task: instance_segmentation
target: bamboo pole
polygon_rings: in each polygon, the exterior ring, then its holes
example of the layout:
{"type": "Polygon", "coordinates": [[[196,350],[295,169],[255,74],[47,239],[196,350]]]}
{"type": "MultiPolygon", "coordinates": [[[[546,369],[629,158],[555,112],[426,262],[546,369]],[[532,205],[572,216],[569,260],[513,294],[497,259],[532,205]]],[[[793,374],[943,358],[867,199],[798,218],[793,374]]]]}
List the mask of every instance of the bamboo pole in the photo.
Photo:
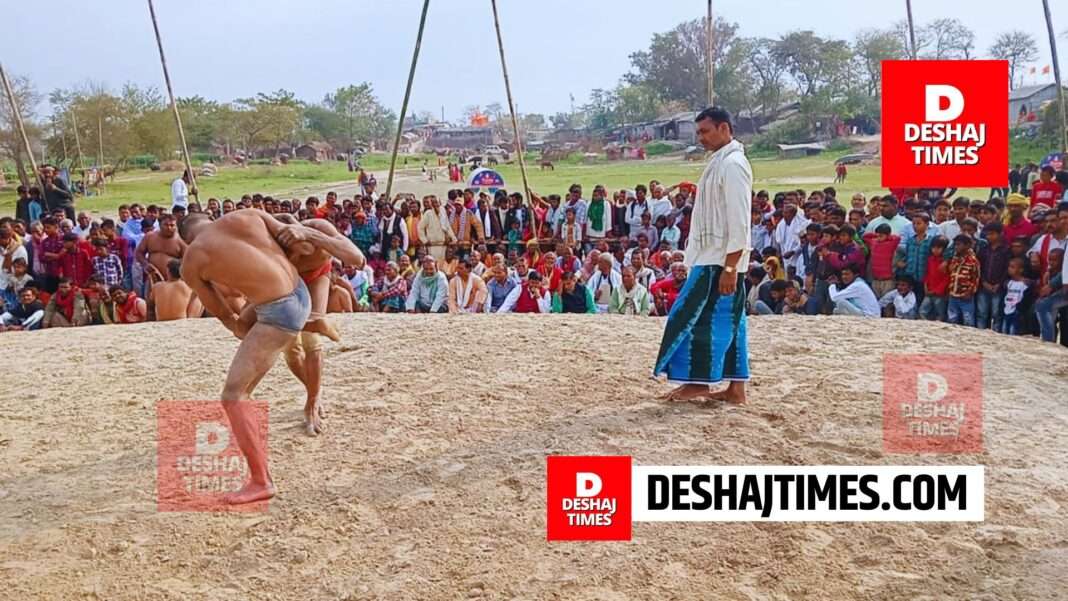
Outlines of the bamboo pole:
{"type": "Polygon", "coordinates": [[[707,5],[706,35],[707,69],[708,106],[711,107],[715,105],[714,98],[714,53],[713,38],[714,26],[712,0],[708,0],[707,5]]]}
{"type": "Polygon", "coordinates": [[[387,181],[385,195],[388,202],[392,203],[392,186],[394,178],[396,162],[406,114],[411,92],[426,21],[430,0],[424,0],[408,78],[404,97],[399,118],[387,181]]]}
{"type": "Polygon", "coordinates": [[[515,150],[517,155],[527,203],[531,209],[531,218],[534,225],[533,239],[537,241],[541,232],[536,213],[533,209],[533,203],[523,153],[523,145],[519,130],[506,62],[496,0],[491,0],[492,9],[502,69],[515,140],[515,150]]]}
{"type": "Polygon", "coordinates": [[[161,62],[163,72],[172,110],[179,136],[182,151],[191,189],[190,193],[199,204],[199,199],[195,175],[193,170],[179,111],[177,107],[166,61],[156,14],[154,8],[153,0],[147,0],[161,62]]]}
{"type": "Polygon", "coordinates": [[[102,140],[102,112],[98,114],[98,168],[103,172],[104,160],[104,156],[102,140]]]}
{"type": "Polygon", "coordinates": [[[82,149],[80,142],[80,135],[78,129],[78,125],[74,108],[73,106],[69,108],[72,122],[76,146],[76,150],[78,157],[78,169],[84,169],[84,159],[82,149]]]}
{"type": "Polygon", "coordinates": [[[911,56],[912,60],[917,60],[918,54],[916,44],[911,0],[906,0],[907,18],[909,37],[911,49],[911,56]]]}
{"type": "Polygon", "coordinates": [[[1066,112],[1064,91],[1062,85],[1056,43],[1056,37],[1054,31],[1048,0],[1043,0],[1044,10],[1051,50],[1053,67],[1058,95],[1058,102],[1060,111],[1062,152],[1068,151],[1068,120],[1066,120],[1066,112]]]}
{"type": "Polygon", "coordinates": [[[41,176],[26,133],[24,123],[17,102],[2,64],[0,64],[0,78],[9,101],[12,112],[12,116],[20,135],[32,169],[38,181],[42,195],[46,194],[46,191],[43,178],[41,176]]]}

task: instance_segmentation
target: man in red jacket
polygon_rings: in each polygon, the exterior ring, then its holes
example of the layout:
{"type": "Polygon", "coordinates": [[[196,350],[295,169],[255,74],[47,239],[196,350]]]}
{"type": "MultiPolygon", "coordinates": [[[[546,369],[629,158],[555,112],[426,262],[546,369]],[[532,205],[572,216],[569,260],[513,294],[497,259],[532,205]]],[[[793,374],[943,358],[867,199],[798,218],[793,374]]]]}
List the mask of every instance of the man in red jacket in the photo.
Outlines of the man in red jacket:
{"type": "Polygon", "coordinates": [[[1050,208],[1055,207],[1062,197],[1063,189],[1061,185],[1053,180],[1054,170],[1052,166],[1047,165],[1041,169],[1040,176],[1040,181],[1036,182],[1032,187],[1031,194],[1031,206],[1032,210],[1037,204],[1043,204],[1050,208]]]}
{"type": "Polygon", "coordinates": [[[73,285],[82,289],[94,272],[92,261],[89,254],[79,244],[80,240],[77,234],[69,233],[64,235],[63,240],[64,251],[59,257],[59,277],[69,279],[73,285]]]}
{"type": "Polygon", "coordinates": [[[872,289],[878,299],[888,292],[896,287],[893,270],[894,257],[901,237],[891,233],[891,228],[888,224],[884,223],[877,226],[874,232],[869,232],[864,235],[864,241],[870,249],[870,269],[872,281],[872,289]]]}

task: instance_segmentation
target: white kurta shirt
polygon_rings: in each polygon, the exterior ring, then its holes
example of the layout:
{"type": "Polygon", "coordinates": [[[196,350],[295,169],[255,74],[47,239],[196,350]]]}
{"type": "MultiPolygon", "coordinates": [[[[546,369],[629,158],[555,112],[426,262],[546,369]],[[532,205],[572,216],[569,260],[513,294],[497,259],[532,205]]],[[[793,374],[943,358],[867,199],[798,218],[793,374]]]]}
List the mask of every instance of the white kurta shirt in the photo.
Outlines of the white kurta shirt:
{"type": "Polygon", "coordinates": [[[736,140],[732,140],[713,154],[698,183],[698,191],[693,210],[688,244],[685,253],[685,264],[690,267],[697,265],[723,265],[728,254],[743,251],[736,265],[739,272],[745,272],[748,267],[750,250],[751,226],[752,171],[744,152],[744,146],[736,140]]]}

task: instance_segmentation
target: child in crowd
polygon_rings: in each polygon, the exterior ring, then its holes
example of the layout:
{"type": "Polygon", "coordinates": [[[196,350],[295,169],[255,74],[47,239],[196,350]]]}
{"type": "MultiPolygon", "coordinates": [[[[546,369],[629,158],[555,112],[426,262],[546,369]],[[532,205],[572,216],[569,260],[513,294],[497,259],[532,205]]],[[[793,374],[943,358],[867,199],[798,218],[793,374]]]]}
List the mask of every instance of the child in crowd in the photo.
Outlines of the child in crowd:
{"type": "Polygon", "coordinates": [[[916,319],[918,314],[916,297],[913,291],[913,279],[905,274],[897,278],[896,283],[896,289],[886,293],[879,301],[880,307],[886,312],[889,306],[893,305],[893,317],[904,319],[916,319]]]}
{"type": "Polygon", "coordinates": [[[864,241],[870,250],[870,270],[872,282],[872,289],[876,296],[880,298],[894,288],[894,256],[901,239],[899,235],[893,235],[890,225],[884,223],[877,226],[875,232],[869,232],[864,235],[864,241]]]}
{"type": "Polygon", "coordinates": [[[783,308],[782,309],[782,314],[795,314],[802,315],[806,314],[808,301],[808,296],[798,284],[792,283],[786,290],[783,308]]]}
{"type": "Polygon", "coordinates": [[[949,242],[944,237],[938,236],[932,241],[924,281],[925,295],[920,307],[920,317],[933,321],[945,321],[947,313],[947,300],[949,279],[947,271],[947,263],[944,254],[949,242]]]}
{"type": "Polygon", "coordinates": [[[1017,257],[1009,259],[1008,268],[1008,278],[1005,291],[1003,316],[1001,332],[1008,335],[1018,335],[1020,330],[1020,306],[1031,284],[1024,276],[1026,263],[1024,259],[1017,257]]]}
{"type": "Polygon", "coordinates": [[[980,268],[978,260],[972,248],[974,241],[967,233],[960,233],[954,240],[954,256],[949,262],[947,271],[949,278],[948,294],[947,321],[955,324],[959,322],[966,326],[976,327],[975,312],[975,296],[979,286],[980,274],[980,268]]]}

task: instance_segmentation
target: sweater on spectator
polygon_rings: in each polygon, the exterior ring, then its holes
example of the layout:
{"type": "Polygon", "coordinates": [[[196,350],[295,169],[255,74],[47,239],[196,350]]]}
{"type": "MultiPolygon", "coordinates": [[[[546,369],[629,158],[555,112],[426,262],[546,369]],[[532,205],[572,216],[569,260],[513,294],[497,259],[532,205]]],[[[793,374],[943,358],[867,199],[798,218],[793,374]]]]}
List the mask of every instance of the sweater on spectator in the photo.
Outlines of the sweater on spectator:
{"type": "Polygon", "coordinates": [[[895,254],[901,238],[893,234],[887,235],[885,239],[880,240],[878,235],[874,231],[870,231],[863,236],[870,250],[871,262],[871,273],[874,280],[886,280],[893,279],[894,275],[893,263],[895,254]]]}
{"type": "Polygon", "coordinates": [[[950,260],[948,268],[949,283],[948,292],[951,297],[965,299],[973,297],[978,289],[980,278],[980,266],[975,254],[969,250],[963,256],[957,256],[950,260]]]}
{"type": "Polygon", "coordinates": [[[837,271],[847,267],[851,268],[855,274],[863,275],[866,261],[864,253],[858,245],[851,243],[849,245],[843,246],[835,244],[829,248],[829,252],[825,255],[824,259],[829,263],[831,267],[837,271]]]}
{"type": "Polygon", "coordinates": [[[942,257],[932,255],[928,257],[927,262],[926,274],[923,281],[928,295],[943,296],[947,294],[949,282],[949,275],[942,268],[945,261],[942,257]]]}
{"type": "Polygon", "coordinates": [[[999,290],[1003,286],[1008,277],[1007,270],[1011,253],[1007,244],[1002,243],[995,247],[988,245],[979,250],[978,255],[981,272],[981,282],[988,284],[995,284],[999,286],[999,290]]]}

